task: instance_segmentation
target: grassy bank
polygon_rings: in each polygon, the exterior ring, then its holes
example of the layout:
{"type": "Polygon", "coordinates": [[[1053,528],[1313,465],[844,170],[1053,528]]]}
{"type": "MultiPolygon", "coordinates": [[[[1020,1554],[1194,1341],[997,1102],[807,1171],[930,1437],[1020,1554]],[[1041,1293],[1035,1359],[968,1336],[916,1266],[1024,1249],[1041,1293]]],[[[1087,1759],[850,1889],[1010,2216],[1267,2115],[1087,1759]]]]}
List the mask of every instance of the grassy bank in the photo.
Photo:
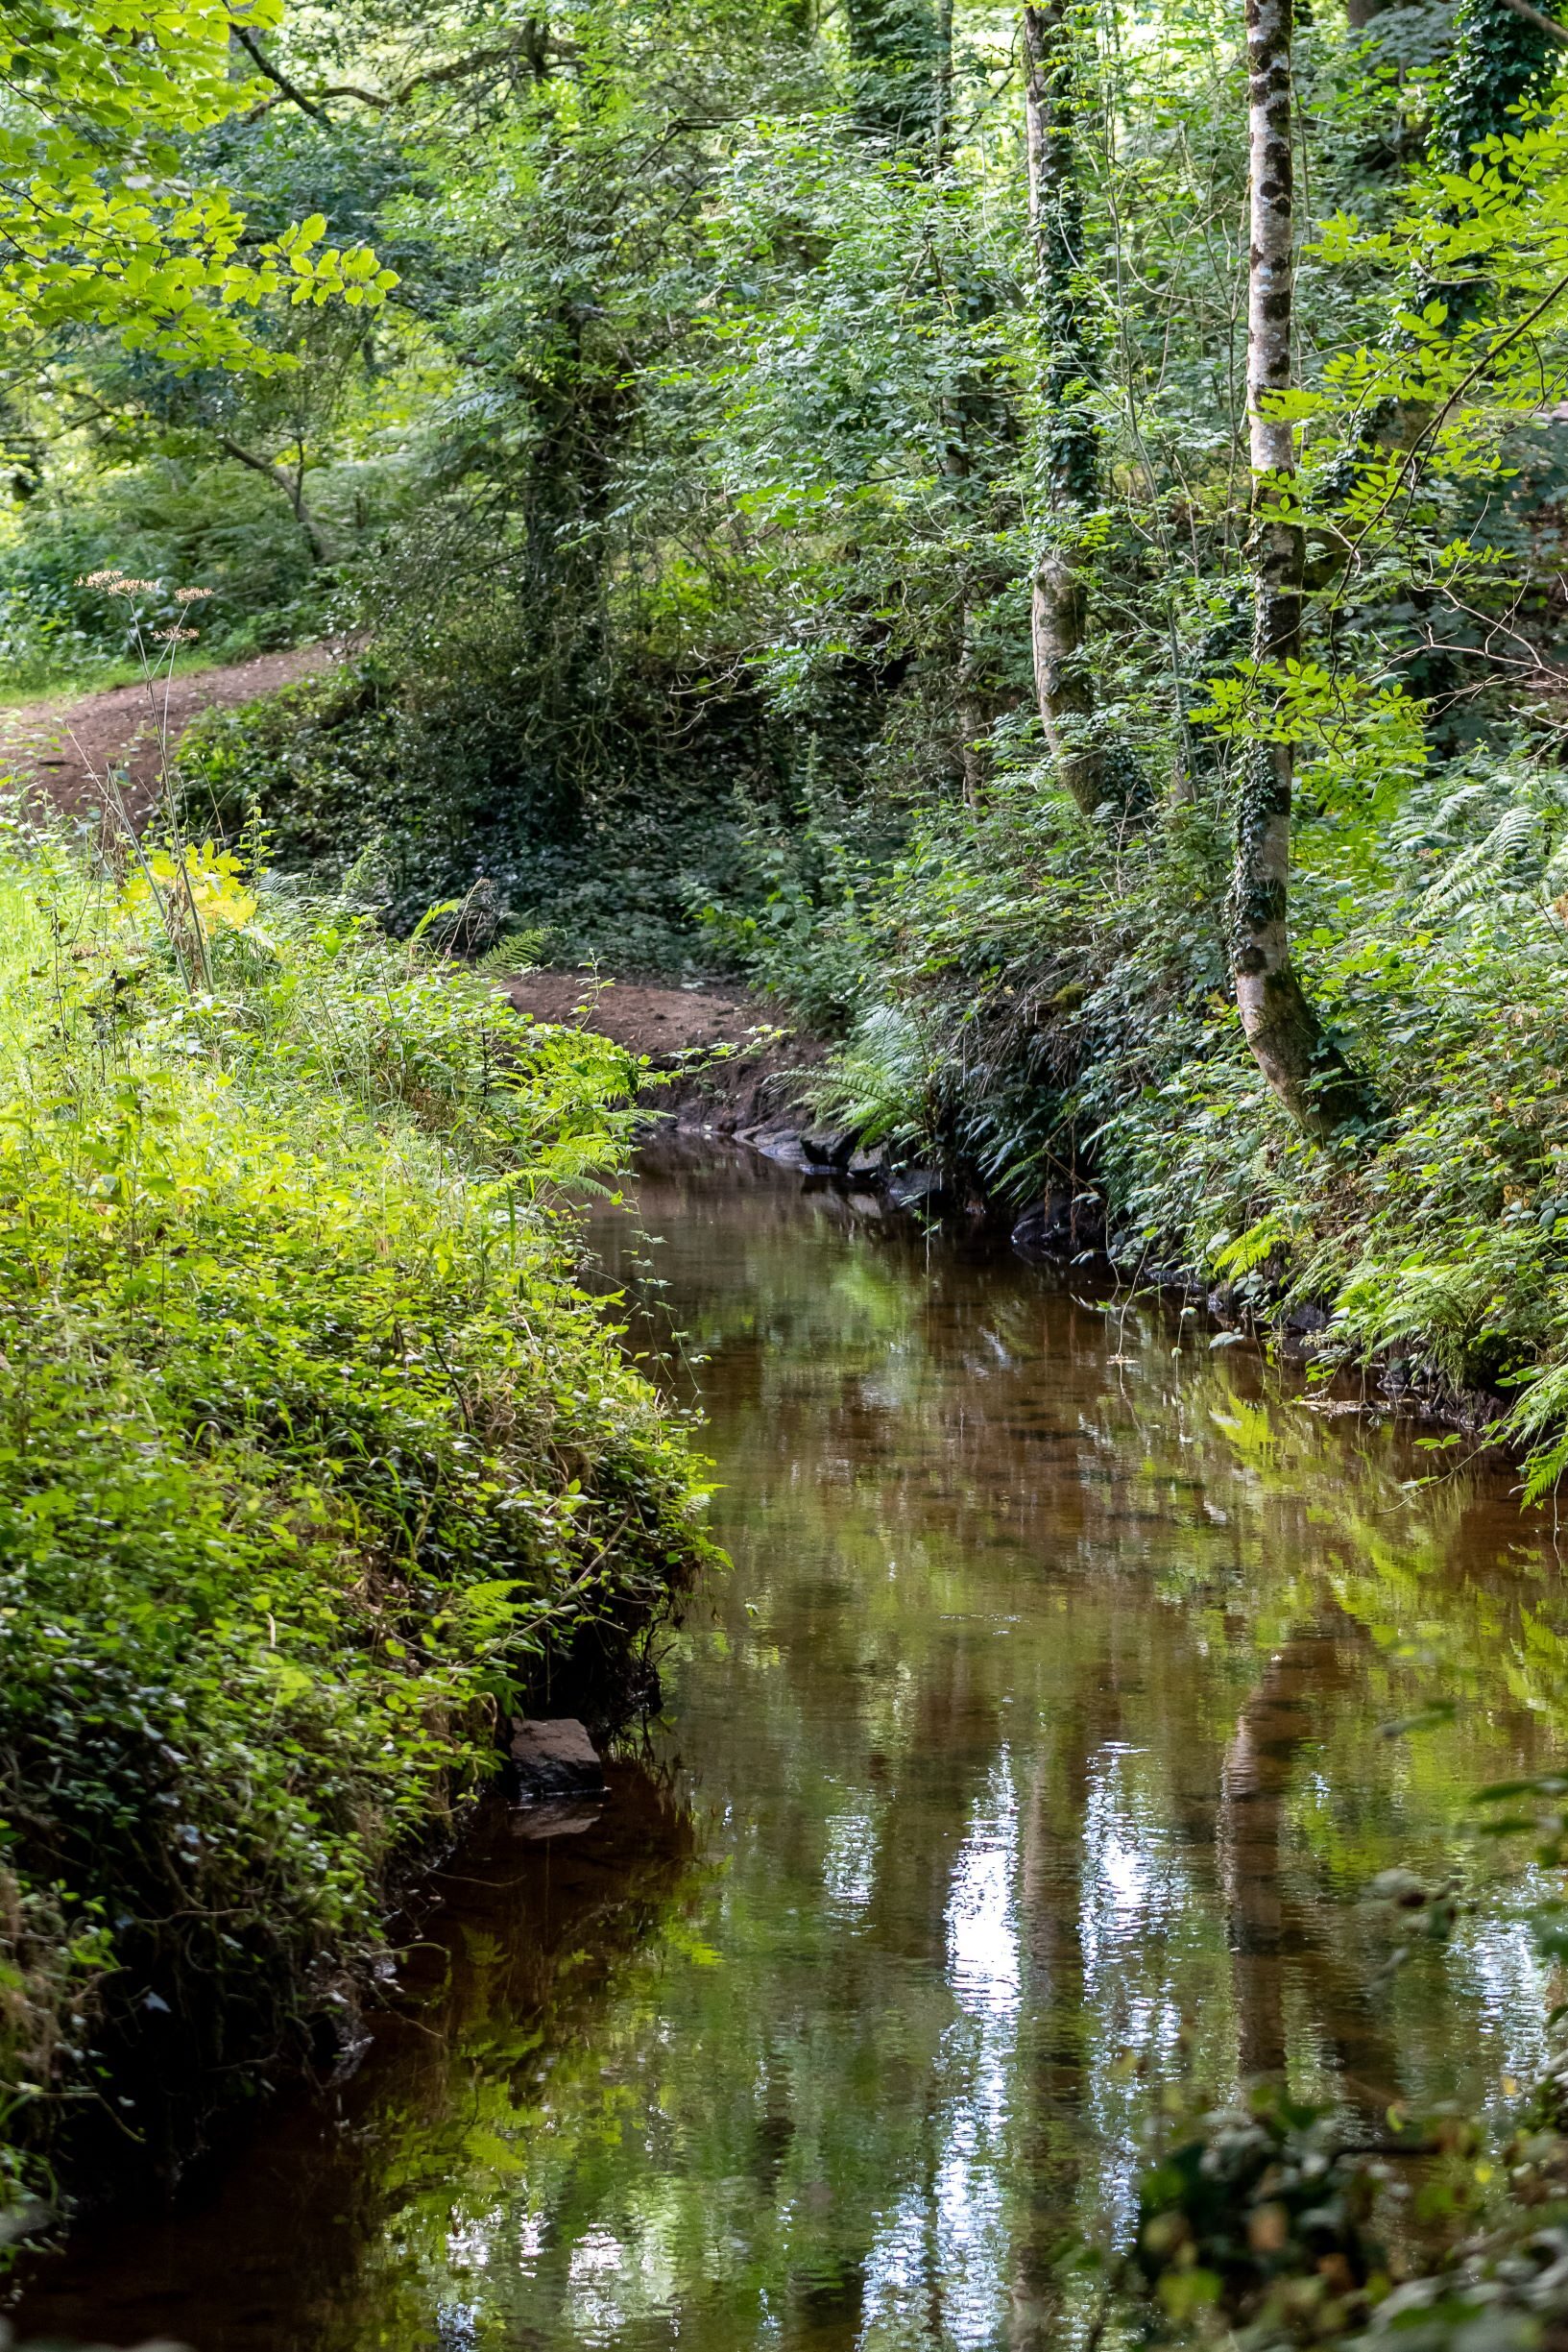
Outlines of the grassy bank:
{"type": "Polygon", "coordinates": [[[484,982],[450,979],[342,906],[314,909],[202,859],[188,889],[172,861],[119,884],[34,842],[0,856],[0,2161],[12,2194],[96,2183],[118,2159],[167,2167],[197,2142],[209,2113],[349,2034],[397,1878],[494,1764],[496,1721],[522,1701],[613,1709],[636,1680],[638,1644],[702,1558],[700,1490],[688,1445],[573,1279],[573,1226],[561,1187],[616,1160],[628,1130],[627,1062],[603,1039],[523,1025],[484,982]]]}

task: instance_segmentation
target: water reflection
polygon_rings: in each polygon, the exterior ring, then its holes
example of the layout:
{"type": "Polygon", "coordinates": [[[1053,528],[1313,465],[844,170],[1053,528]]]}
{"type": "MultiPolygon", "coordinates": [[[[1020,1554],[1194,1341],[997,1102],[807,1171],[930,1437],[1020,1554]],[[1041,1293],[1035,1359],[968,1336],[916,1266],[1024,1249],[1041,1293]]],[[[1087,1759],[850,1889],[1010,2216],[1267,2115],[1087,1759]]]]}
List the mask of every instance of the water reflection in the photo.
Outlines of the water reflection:
{"type": "Polygon", "coordinates": [[[1094,1299],[1049,1273],[868,1225],[765,1169],[675,1167],[644,1183],[650,1249],[621,1221],[600,1227],[607,1277],[658,1303],[683,1336],[665,1367],[704,1394],[721,1479],[716,1530],[737,1564],[671,1642],[657,1782],[627,1775],[601,1830],[543,1855],[479,1851],[447,1884],[427,2003],[328,2104],[272,2123],[189,2213],[84,2246],[38,2297],[37,2317],[124,2338],[163,2329],[221,2352],[370,2352],[371,2346],[798,2348],[907,2352],[1070,2345],[1087,2325],[1087,2288],[1064,2282],[1053,2258],[1066,2230],[1127,2223],[1150,2078],[1188,2059],[1217,2091],[1269,2070],[1355,2109],[1491,2086],[1535,2062],[1547,1999],[1527,1943],[1493,1903],[1390,1980],[1387,1923],[1358,1899],[1385,1866],[1447,1871],[1459,1796],[1552,1754],[1568,1707],[1559,1564],[1493,1471],[1417,1486],[1440,1458],[1372,1420],[1321,1415],[1242,1350],[1220,1350],[1160,1309],[1094,1299]],[[1454,1713],[1415,1738],[1383,1735],[1439,1695],[1454,1713]]]}

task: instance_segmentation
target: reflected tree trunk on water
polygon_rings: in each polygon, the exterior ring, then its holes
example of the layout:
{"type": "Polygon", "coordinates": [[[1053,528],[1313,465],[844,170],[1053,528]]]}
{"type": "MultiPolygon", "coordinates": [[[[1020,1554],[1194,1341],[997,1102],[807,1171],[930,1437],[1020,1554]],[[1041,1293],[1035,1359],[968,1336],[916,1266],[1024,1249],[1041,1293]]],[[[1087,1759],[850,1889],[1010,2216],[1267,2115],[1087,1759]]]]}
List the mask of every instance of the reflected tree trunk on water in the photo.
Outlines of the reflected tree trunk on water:
{"type": "Polygon", "coordinates": [[[1339,1629],[1327,1621],[1304,1630],[1276,1652],[1242,1709],[1221,1768],[1218,1841],[1220,1881],[1226,1905],[1238,2028],[1238,2064],[1243,2083],[1283,2075],[1286,2066],[1284,1907],[1281,1841],[1285,1804],[1297,1756],[1312,1736],[1321,1704],[1343,1685],[1345,1671],[1339,1629]]]}
{"type": "Polygon", "coordinates": [[[1360,1678],[1361,1629],[1337,1611],[1300,1631],[1276,1652],[1241,1713],[1221,1768],[1217,1847],[1232,1958],[1240,2073],[1244,2084],[1285,2077],[1288,2058],[1286,1982],[1290,1958],[1311,1952],[1317,2017],[1355,2091],[1374,2104],[1393,2096],[1395,2070],[1391,2046],[1373,2017],[1364,1990],[1307,1908],[1286,1897],[1282,1849],[1285,1810],[1301,1751],[1319,1734],[1327,1709],[1360,1678]]]}
{"type": "Polygon", "coordinates": [[[1035,1776],[1022,1824],[1020,1915],[1021,1996],[1015,2108],[1024,2194],[1013,2222],[1009,2352],[1060,2352],[1063,2289],[1051,2257],[1075,2221],[1087,2083],[1088,1991],[1083,1931],[1084,1841],[1095,1758],[1118,1727],[1116,1689],[1086,1674],[1089,1695],[1065,1712],[1056,1743],[1035,1776]]]}
{"type": "Polygon", "coordinates": [[[945,1661],[932,1661],[914,1706],[906,1748],[894,1766],[880,1831],[868,1921],[879,1947],[911,1960],[943,1961],[953,1867],[968,1834],[975,1802],[983,1789],[998,1748],[997,1701],[988,1682],[975,1676],[967,1651],[959,1644],[945,1661]]]}

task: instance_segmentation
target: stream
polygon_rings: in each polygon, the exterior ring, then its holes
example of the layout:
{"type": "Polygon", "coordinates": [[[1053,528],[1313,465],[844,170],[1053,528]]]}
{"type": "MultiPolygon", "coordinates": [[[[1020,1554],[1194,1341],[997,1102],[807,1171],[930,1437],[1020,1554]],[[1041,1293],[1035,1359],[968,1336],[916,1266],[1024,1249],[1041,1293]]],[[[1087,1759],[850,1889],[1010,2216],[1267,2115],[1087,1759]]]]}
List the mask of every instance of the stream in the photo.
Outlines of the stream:
{"type": "Polygon", "coordinates": [[[1164,1304],[1117,1300],[1086,1273],[1031,1267],[994,1244],[926,1238],[747,1157],[683,1159],[674,1148],[640,1181],[641,1224],[607,1207],[592,1225],[605,1274],[651,1302],[680,1336],[669,1377],[703,1399],[715,1472],[714,1529],[736,1567],[696,1598],[663,1664],[665,1712],[596,1817],[562,1836],[497,1800],[452,1860],[363,2065],[337,2089],[281,2100],[188,2183],[177,2207],[92,2224],[32,2276],[19,2332],[125,2344],[159,2336],[209,2352],[939,2352],[1073,2345],[1087,2332],[1096,2290],[1054,2260],[1067,2232],[1126,2233],[1156,2083],[1179,2078],[1218,2097],[1257,2071],[1371,2117],[1401,2100],[1494,2100],[1539,2064],[1552,1994],[1491,1848],[1466,1829],[1469,1790],[1548,1763],[1568,1711],[1568,1610],[1550,1524],[1521,1515],[1507,1473],[1304,1385],[1164,1304]],[[1475,1888],[1445,1943],[1366,1890],[1393,1866],[1475,1888]]]}

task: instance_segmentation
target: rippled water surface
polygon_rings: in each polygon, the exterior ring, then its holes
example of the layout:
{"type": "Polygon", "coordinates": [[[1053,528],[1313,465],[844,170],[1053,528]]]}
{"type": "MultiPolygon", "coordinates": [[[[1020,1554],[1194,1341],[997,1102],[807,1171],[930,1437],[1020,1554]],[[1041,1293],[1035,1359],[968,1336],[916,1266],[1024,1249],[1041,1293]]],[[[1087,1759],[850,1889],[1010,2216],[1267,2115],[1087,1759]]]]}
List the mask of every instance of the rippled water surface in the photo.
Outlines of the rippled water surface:
{"type": "Polygon", "coordinates": [[[1066,2230],[1125,2224],[1151,2077],[1184,2070],[1218,2094],[1257,2069],[1370,2112],[1401,2097],[1484,2096],[1535,2063],[1548,1994],[1505,1902],[1484,1894],[1449,1942],[1388,1973],[1397,1926],[1364,1890],[1390,1864],[1440,1875],[1456,1852],[1463,1793],[1555,1755],[1565,1710],[1563,1575],[1548,1531],[1521,1517],[1507,1482],[1353,1411],[1315,1412],[1291,1380],[1161,1307],[1124,1305],[1007,1255],[887,1230],[795,1179],[739,1160],[648,1173],[640,1204],[653,1248],[609,1212],[595,1229],[608,1271],[664,1304],[710,1418],[717,1530],[736,1570],[696,1603],[665,1663],[666,1717],[593,1827],[547,1841],[497,1806],[444,1878],[427,1942],[403,1970],[410,1999],[349,2085],[274,2113],[169,2215],[95,2229],[33,2289],[34,2326],[123,2341],[160,2333],[212,2352],[692,2346],[697,2352],[1071,2345],[1083,2319],[1050,2260],[1066,2230]]]}

